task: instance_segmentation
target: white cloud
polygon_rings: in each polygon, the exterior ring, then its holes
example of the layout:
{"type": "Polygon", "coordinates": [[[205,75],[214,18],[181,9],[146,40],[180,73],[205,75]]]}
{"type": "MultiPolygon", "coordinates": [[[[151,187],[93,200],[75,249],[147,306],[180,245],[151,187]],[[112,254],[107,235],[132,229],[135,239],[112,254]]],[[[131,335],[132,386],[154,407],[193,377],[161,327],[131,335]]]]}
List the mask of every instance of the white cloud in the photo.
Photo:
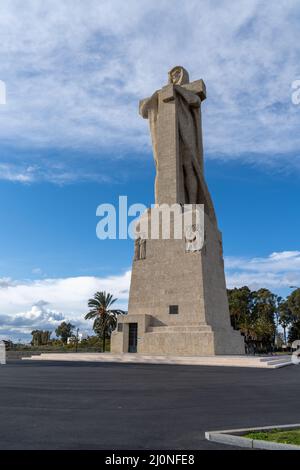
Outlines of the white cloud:
{"type": "Polygon", "coordinates": [[[53,331],[60,323],[67,319],[60,312],[54,311],[49,308],[47,302],[40,301],[30,307],[30,310],[12,315],[0,315],[0,338],[5,339],[5,338],[14,339],[22,337],[28,339],[30,336],[32,330],[36,329],[40,329],[53,331]]]}
{"type": "Polygon", "coordinates": [[[0,313],[11,314],[16,314],[20,311],[28,310],[41,299],[45,300],[55,310],[62,312],[66,315],[72,315],[75,317],[81,317],[87,310],[87,301],[98,290],[110,292],[119,299],[121,303],[126,304],[131,273],[128,271],[122,275],[103,278],[87,276],[57,279],[46,279],[30,281],[25,282],[21,281],[7,282],[2,288],[0,282],[0,313]]]}
{"type": "Polygon", "coordinates": [[[84,320],[84,315],[88,312],[87,301],[93,296],[96,291],[106,291],[111,293],[120,300],[115,304],[126,311],[131,272],[127,271],[123,275],[104,278],[94,277],[79,277],[59,279],[47,279],[25,282],[8,279],[0,279],[0,335],[4,336],[19,337],[20,333],[28,335],[32,329],[41,328],[54,330],[61,321],[67,320],[83,329],[88,329],[92,325],[84,320]]]}
{"type": "Polygon", "coordinates": [[[7,277],[3,278],[0,278],[0,288],[8,287],[14,285],[14,283],[12,279],[7,277]]]}
{"type": "Polygon", "coordinates": [[[256,289],[262,287],[273,289],[278,289],[287,288],[291,286],[300,286],[300,251],[284,251],[282,252],[275,252],[266,257],[254,258],[246,258],[226,257],[225,261],[227,284],[229,288],[247,285],[251,288],[256,289]]]}
{"type": "Polygon", "coordinates": [[[1,164],[0,162],[0,179],[2,180],[6,180],[14,182],[28,183],[33,182],[34,178],[33,179],[32,169],[29,167],[25,168],[21,170],[19,166],[12,164],[14,165],[8,164],[1,164]]]}
{"type": "MultiPolygon", "coordinates": [[[[137,115],[138,101],[166,83],[168,68],[180,63],[190,70],[191,79],[204,78],[208,89],[208,99],[204,106],[205,153],[212,158],[234,159],[238,158],[267,165],[300,167],[299,153],[300,137],[299,130],[300,108],[291,103],[291,83],[300,76],[300,43],[295,40],[298,34],[300,9],[298,0],[286,2],[265,2],[253,0],[207,2],[174,0],[170,8],[170,1],[152,2],[145,0],[102,0],[64,0],[26,1],[26,9],[20,0],[2,0],[0,7],[0,62],[1,78],[7,84],[7,104],[0,109],[0,139],[6,146],[17,145],[21,148],[38,148],[42,153],[44,148],[90,150],[103,159],[112,150],[121,154],[145,151],[150,142],[146,123],[137,115]],[[296,157],[291,161],[290,153],[295,153],[296,157]]],[[[15,162],[3,161],[0,178],[26,182],[44,178],[56,182],[81,178],[81,172],[51,167],[57,160],[54,153],[46,160],[41,160],[37,153],[38,170],[29,157],[29,171],[19,163],[18,153],[15,149],[16,157],[15,162]]],[[[83,176],[92,177],[92,173],[83,176]]]]}

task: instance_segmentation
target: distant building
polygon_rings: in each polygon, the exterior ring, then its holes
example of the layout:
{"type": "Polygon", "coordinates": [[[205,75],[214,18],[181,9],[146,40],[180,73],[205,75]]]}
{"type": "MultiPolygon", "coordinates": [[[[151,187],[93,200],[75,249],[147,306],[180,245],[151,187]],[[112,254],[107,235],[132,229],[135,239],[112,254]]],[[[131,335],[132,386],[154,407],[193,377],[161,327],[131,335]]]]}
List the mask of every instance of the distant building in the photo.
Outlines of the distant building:
{"type": "MultiPolygon", "coordinates": [[[[86,332],[81,332],[83,333],[78,333],[78,343],[79,343],[83,342],[81,341],[87,339],[88,336],[86,332]]],[[[67,344],[75,344],[77,340],[77,336],[73,335],[67,339],[67,344]]]]}

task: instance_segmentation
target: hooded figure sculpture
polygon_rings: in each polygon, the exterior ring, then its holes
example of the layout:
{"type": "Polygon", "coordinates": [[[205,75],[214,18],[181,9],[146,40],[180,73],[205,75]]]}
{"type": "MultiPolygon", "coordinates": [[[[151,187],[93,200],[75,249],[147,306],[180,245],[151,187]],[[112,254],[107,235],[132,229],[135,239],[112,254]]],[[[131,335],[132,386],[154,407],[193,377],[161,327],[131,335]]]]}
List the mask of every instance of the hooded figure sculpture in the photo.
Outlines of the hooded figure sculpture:
{"type": "MultiPolygon", "coordinates": [[[[173,89],[173,99],[176,100],[177,112],[178,143],[179,147],[179,168],[181,185],[179,193],[181,194],[180,201],[174,201],[183,204],[204,204],[206,212],[210,215],[211,219],[215,218],[213,205],[203,175],[203,153],[202,132],[201,113],[200,115],[201,99],[197,94],[183,86],[189,84],[189,74],[182,66],[175,66],[168,74],[169,84],[173,89]]],[[[154,157],[156,168],[155,195],[156,202],[158,203],[158,176],[160,164],[157,150],[159,137],[158,132],[159,94],[162,91],[156,91],[150,98],[145,100],[141,103],[140,110],[142,117],[148,118],[150,127],[154,157]]]]}

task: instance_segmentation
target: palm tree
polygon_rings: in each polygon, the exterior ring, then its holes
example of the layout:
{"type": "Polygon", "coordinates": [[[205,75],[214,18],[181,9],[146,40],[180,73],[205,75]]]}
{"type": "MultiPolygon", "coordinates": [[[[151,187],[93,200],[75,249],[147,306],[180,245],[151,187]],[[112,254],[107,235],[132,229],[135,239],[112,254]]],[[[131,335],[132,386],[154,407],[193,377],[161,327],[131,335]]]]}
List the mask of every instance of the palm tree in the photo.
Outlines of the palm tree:
{"type": "Polygon", "coordinates": [[[122,310],[118,309],[113,309],[109,308],[118,300],[113,298],[113,295],[105,292],[97,292],[92,299],[89,299],[88,304],[90,310],[85,316],[85,320],[94,319],[93,328],[95,332],[102,340],[103,352],[105,352],[105,347],[106,337],[107,333],[111,334],[111,332],[115,329],[117,322],[117,315],[126,314],[126,312],[122,310]]]}

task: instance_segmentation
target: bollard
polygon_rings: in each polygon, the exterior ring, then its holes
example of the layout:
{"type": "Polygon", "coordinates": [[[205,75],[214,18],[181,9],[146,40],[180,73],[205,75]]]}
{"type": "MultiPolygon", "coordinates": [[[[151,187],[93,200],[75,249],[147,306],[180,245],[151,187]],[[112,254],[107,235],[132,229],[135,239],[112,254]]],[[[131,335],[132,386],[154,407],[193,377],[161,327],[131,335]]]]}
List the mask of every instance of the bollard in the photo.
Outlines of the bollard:
{"type": "Polygon", "coordinates": [[[4,342],[2,341],[0,341],[0,364],[5,365],[6,363],[6,347],[4,342]]]}

